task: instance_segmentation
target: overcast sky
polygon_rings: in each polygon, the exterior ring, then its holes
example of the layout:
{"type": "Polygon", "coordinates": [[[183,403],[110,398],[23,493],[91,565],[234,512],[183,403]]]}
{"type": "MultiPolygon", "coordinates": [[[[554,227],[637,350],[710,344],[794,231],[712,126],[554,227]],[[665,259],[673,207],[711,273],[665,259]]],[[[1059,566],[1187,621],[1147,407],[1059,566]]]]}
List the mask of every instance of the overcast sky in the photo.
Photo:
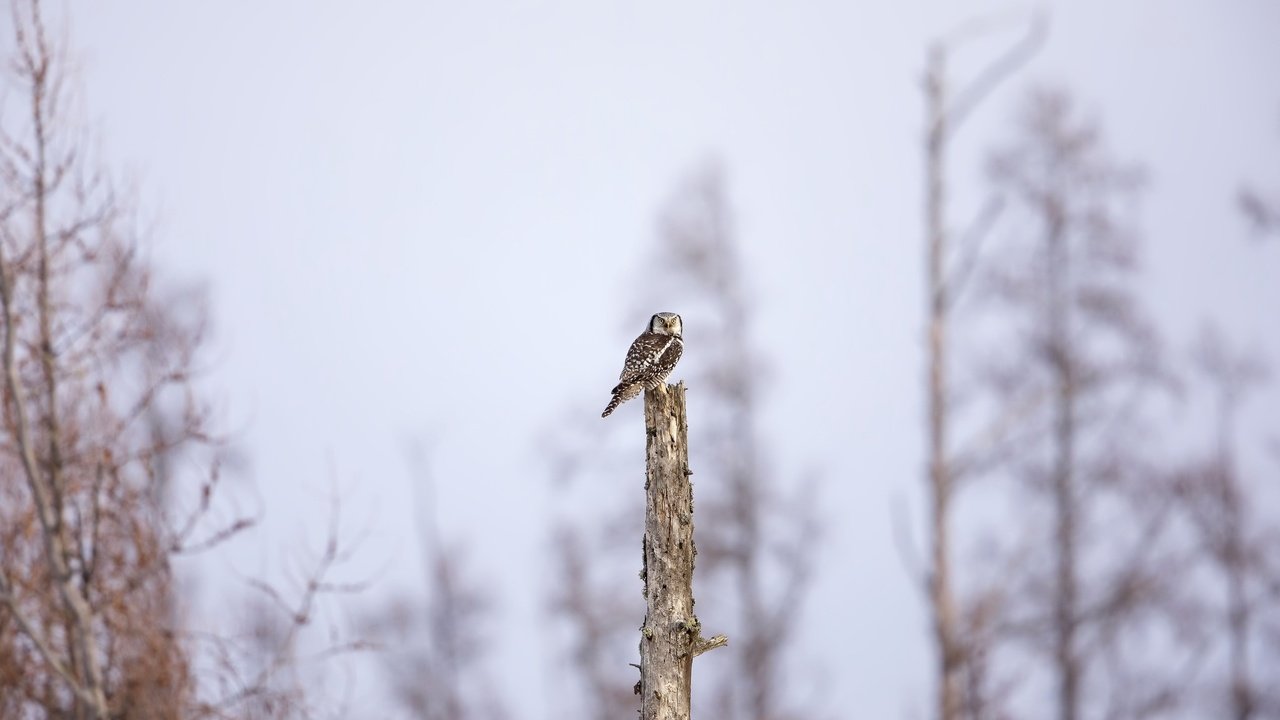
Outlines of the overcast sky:
{"type": "MultiPolygon", "coordinates": [[[[890,508],[901,501],[919,518],[922,457],[922,70],[926,43],[971,16],[1018,7],[977,2],[704,3],[152,2],[74,3],[71,32],[90,112],[111,163],[138,184],[158,261],[173,279],[207,286],[215,320],[211,382],[266,512],[263,530],[213,566],[226,575],[275,572],[301,537],[319,538],[329,482],[341,487],[352,526],[368,528],[355,572],[378,573],[380,591],[420,587],[414,501],[404,449],[409,438],[431,438],[442,530],[472,543],[476,573],[497,588],[505,637],[493,664],[511,703],[540,718],[549,705],[525,670],[537,655],[551,486],[535,440],[570,408],[599,413],[628,343],[647,319],[636,310],[638,268],[651,252],[656,212],[681,179],[710,157],[723,163],[758,314],[752,335],[774,367],[763,402],[777,466],[822,473],[829,530],[800,645],[803,663],[823,665],[833,680],[825,706],[839,717],[893,718],[924,713],[931,676],[926,617],[894,547],[890,508]]],[[[1143,293],[1174,347],[1185,347],[1206,318],[1280,360],[1280,242],[1253,241],[1232,200],[1242,180],[1280,194],[1280,8],[1273,0],[1087,1],[1053,4],[1047,46],[967,127],[955,154],[956,224],[970,212],[982,151],[1010,121],[1018,91],[1032,81],[1058,81],[1074,91],[1120,157],[1146,164],[1151,180],[1142,215],[1147,265],[1143,293]]],[[[1274,388],[1251,413],[1245,440],[1255,443],[1280,422],[1274,388]]],[[[955,70],[961,77],[1018,37],[1016,25],[969,50],[955,70]]],[[[609,419],[637,426],[638,403],[609,419]]]]}

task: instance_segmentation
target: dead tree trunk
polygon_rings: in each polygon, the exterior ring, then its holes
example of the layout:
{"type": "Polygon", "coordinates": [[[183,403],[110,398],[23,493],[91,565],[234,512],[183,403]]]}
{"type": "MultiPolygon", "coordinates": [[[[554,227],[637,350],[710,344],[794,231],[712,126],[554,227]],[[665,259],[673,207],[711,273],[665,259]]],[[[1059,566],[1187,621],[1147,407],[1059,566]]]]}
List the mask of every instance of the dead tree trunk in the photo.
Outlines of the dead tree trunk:
{"type": "Polygon", "coordinates": [[[646,456],[646,505],[642,576],[647,609],[640,640],[641,679],[637,687],[642,699],[641,720],[689,720],[691,713],[691,669],[693,657],[728,642],[723,635],[704,640],[700,635],[700,623],[694,614],[692,583],[694,560],[692,484],[689,479],[685,389],[683,385],[663,386],[645,392],[646,456]]]}
{"type": "MultiPolygon", "coordinates": [[[[951,513],[957,479],[949,441],[951,391],[948,374],[951,309],[978,257],[977,246],[1003,207],[999,202],[990,203],[960,239],[960,253],[968,262],[956,262],[947,220],[947,163],[950,140],[976,106],[1006,78],[1025,63],[1041,44],[1044,25],[1035,17],[1025,38],[988,66],[958,93],[952,94],[947,79],[947,57],[953,44],[1000,25],[987,20],[967,26],[947,40],[939,40],[929,48],[924,86],[926,105],[925,161],[926,165],[925,210],[926,225],[927,443],[928,532],[930,552],[926,586],[932,625],[936,667],[935,716],[938,720],[959,720],[962,708],[962,683],[967,654],[974,650],[963,646],[961,621],[951,567],[951,513]]],[[[968,698],[970,704],[978,702],[977,696],[968,698]]]]}
{"type": "Polygon", "coordinates": [[[944,178],[945,146],[948,133],[943,49],[936,45],[930,53],[926,85],[928,107],[926,212],[928,228],[928,430],[928,474],[930,509],[931,556],[928,589],[937,663],[937,719],[955,720],[959,717],[961,655],[958,649],[955,608],[950,576],[949,552],[950,548],[949,528],[952,481],[947,444],[948,391],[946,373],[948,298],[944,264],[948,250],[944,211],[946,202],[944,178]]]}
{"type": "Polygon", "coordinates": [[[1079,393],[1071,317],[1072,269],[1065,236],[1066,223],[1060,203],[1053,199],[1047,199],[1042,209],[1048,221],[1046,285],[1048,294],[1047,343],[1055,386],[1053,443],[1055,456],[1052,473],[1055,532],[1053,551],[1057,586],[1054,595],[1054,655],[1058,677],[1059,715],[1060,720],[1078,720],[1081,690],[1081,670],[1077,646],[1079,604],[1077,554],[1079,542],[1076,465],[1076,407],[1079,393]]]}

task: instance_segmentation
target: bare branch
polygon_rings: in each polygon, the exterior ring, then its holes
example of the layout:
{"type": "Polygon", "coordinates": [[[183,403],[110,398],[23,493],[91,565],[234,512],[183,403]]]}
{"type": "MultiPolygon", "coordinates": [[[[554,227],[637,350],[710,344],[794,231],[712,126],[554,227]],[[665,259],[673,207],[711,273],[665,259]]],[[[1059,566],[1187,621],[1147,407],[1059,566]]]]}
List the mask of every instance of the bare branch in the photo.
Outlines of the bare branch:
{"type": "MultiPolygon", "coordinates": [[[[957,93],[947,110],[948,120],[947,126],[949,134],[954,134],[971,114],[996,87],[1027,63],[1042,46],[1047,36],[1048,21],[1044,11],[1035,11],[1026,29],[1026,33],[1020,41],[1011,47],[999,58],[986,67],[977,77],[957,93]]],[[[993,24],[971,26],[971,31],[962,36],[967,41],[974,32],[987,32],[995,28],[993,24]]]]}
{"type": "Polygon", "coordinates": [[[89,707],[94,707],[97,701],[93,694],[64,666],[39,630],[35,628],[19,606],[11,590],[11,585],[4,568],[0,565],[0,599],[8,609],[12,618],[17,622],[21,631],[36,648],[41,657],[48,666],[67,683],[69,689],[89,707]]]}
{"type": "Polygon", "coordinates": [[[951,276],[944,283],[944,295],[950,306],[954,307],[960,297],[980,259],[983,244],[1004,210],[1005,203],[1003,197],[995,196],[989,199],[960,238],[957,244],[963,254],[951,276]]]}

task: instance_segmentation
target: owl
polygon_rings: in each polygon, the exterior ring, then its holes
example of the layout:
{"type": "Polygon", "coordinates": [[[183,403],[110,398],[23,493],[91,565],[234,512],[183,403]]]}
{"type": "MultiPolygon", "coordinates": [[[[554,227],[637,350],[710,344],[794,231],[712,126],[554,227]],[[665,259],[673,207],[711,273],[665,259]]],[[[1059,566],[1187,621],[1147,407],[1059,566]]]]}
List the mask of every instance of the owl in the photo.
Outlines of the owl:
{"type": "Polygon", "coordinates": [[[630,345],[618,385],[612,389],[612,397],[601,416],[606,418],[622,403],[635,397],[645,389],[652,389],[663,383],[674,368],[683,353],[682,318],[675,313],[661,312],[652,316],[646,330],[630,345]]]}

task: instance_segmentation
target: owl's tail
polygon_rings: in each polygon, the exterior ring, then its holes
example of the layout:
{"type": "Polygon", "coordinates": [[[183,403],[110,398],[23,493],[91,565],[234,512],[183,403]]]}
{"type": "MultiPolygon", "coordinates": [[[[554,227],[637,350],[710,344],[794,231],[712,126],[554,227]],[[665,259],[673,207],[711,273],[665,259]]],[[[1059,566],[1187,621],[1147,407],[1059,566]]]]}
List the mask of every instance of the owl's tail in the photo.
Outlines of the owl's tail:
{"type": "Polygon", "coordinates": [[[621,384],[613,389],[613,396],[601,415],[602,418],[608,416],[619,406],[623,403],[639,395],[643,388],[640,384],[625,385],[621,384]]]}
{"type": "Polygon", "coordinates": [[[623,401],[620,395],[614,395],[605,408],[601,416],[603,418],[609,416],[623,401]]]}

